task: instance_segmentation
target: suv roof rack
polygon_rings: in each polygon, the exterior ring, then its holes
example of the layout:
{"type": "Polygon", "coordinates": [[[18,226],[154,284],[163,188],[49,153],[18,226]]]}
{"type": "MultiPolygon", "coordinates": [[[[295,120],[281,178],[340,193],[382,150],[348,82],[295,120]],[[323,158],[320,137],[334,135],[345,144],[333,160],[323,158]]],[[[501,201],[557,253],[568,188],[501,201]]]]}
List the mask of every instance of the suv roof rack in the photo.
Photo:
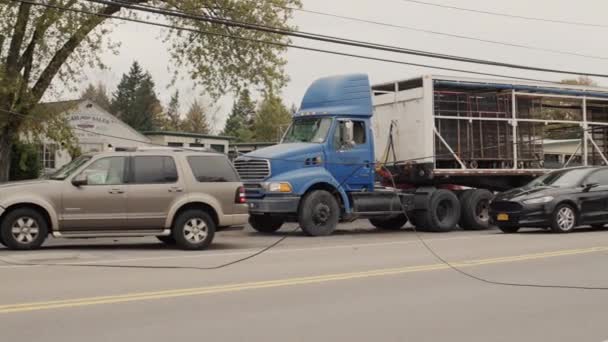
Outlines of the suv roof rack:
{"type": "Polygon", "coordinates": [[[208,148],[196,147],[187,147],[155,146],[139,146],[137,147],[115,147],[114,150],[116,152],[145,152],[164,151],[181,152],[185,151],[208,152],[212,153],[217,151],[208,148]]]}

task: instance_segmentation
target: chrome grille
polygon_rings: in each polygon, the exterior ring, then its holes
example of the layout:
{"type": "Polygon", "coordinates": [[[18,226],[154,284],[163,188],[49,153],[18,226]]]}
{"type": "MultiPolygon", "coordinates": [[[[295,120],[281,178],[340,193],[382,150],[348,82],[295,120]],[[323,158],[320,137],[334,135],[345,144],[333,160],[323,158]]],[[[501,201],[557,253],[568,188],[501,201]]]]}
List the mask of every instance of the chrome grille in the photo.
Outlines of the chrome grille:
{"type": "Polygon", "coordinates": [[[265,179],[270,176],[270,164],[268,160],[262,159],[258,159],[238,158],[234,163],[236,169],[239,174],[240,178],[245,181],[260,181],[265,179]]]}

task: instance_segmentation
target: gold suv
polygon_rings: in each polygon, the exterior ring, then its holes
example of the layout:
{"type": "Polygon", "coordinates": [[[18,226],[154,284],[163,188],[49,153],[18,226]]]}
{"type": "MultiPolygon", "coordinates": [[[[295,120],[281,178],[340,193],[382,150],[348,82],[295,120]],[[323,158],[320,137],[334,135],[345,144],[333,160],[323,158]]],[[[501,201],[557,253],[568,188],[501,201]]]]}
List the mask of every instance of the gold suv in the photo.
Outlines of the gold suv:
{"type": "Polygon", "coordinates": [[[74,160],[47,178],[30,181],[0,184],[0,242],[11,249],[34,249],[40,247],[50,233],[55,237],[76,238],[154,236],[168,244],[175,244],[183,249],[196,250],[208,247],[216,231],[226,227],[246,224],[248,217],[248,208],[245,199],[244,189],[234,168],[226,156],[218,153],[159,149],[145,151],[123,152],[110,152],[84,155],[74,160]]]}

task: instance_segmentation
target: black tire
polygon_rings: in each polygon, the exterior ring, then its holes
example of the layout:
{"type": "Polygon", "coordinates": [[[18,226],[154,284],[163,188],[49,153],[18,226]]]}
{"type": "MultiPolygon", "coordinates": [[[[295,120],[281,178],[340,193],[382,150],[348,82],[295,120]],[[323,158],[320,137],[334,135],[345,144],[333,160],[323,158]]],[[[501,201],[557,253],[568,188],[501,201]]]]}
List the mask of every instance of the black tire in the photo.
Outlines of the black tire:
{"type": "Polygon", "coordinates": [[[49,231],[48,223],[42,214],[37,210],[29,208],[20,208],[9,212],[5,215],[0,228],[0,235],[4,245],[10,249],[17,250],[30,250],[39,248],[47,238],[49,231]],[[21,232],[13,232],[13,228],[18,229],[21,227],[21,232]]]}
{"type": "Polygon", "coordinates": [[[408,218],[404,215],[399,215],[386,218],[370,218],[369,220],[372,225],[379,229],[388,230],[399,230],[408,222],[408,218]]]}
{"type": "Polygon", "coordinates": [[[521,227],[514,227],[510,226],[506,227],[500,227],[499,225],[499,228],[503,233],[508,234],[513,234],[518,232],[520,228],[521,227]]]}
{"type": "Polygon", "coordinates": [[[275,232],[281,228],[284,222],[284,218],[280,217],[273,216],[267,215],[251,215],[249,218],[249,223],[253,229],[261,233],[269,234],[275,232]]]}
{"type": "Polygon", "coordinates": [[[416,211],[415,216],[415,221],[418,225],[418,229],[422,231],[439,232],[448,232],[453,230],[456,226],[460,218],[460,203],[457,197],[453,192],[446,190],[436,190],[430,197],[426,211],[416,211]]]}
{"type": "Polygon", "coordinates": [[[338,224],[340,216],[340,208],[337,200],[330,192],[323,190],[314,190],[304,196],[301,202],[298,217],[299,224],[304,233],[310,236],[324,236],[332,234],[338,224]]]}
{"type": "Polygon", "coordinates": [[[167,236],[156,236],[158,240],[168,245],[176,245],[176,241],[174,237],[171,235],[167,236]]]}
{"type": "Polygon", "coordinates": [[[567,233],[572,232],[577,225],[577,221],[578,221],[576,209],[569,204],[559,204],[555,209],[552,215],[551,224],[551,231],[555,233],[567,233]]]}
{"type": "Polygon", "coordinates": [[[471,191],[461,198],[461,212],[460,227],[465,230],[484,230],[490,228],[490,223],[489,204],[494,196],[490,191],[483,189],[477,189],[471,191]]]}
{"type": "Polygon", "coordinates": [[[178,216],[174,223],[172,231],[172,236],[175,240],[178,247],[185,250],[200,250],[205,249],[212,243],[216,229],[216,224],[208,213],[202,210],[193,209],[185,211],[178,216]]]}

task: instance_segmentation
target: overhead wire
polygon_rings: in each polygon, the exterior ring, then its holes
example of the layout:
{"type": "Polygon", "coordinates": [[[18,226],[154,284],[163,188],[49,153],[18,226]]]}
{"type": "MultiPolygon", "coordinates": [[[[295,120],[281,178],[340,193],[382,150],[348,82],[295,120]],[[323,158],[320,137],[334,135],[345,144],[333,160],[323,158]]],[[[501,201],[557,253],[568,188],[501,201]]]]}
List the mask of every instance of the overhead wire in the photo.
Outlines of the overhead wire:
{"type": "Polygon", "coordinates": [[[342,45],[361,48],[433,58],[460,62],[531,71],[544,72],[595,77],[608,78],[608,74],[585,72],[538,67],[502,62],[444,54],[374,43],[327,35],[318,34],[270,26],[257,23],[251,23],[212,16],[197,14],[180,10],[161,8],[149,5],[140,5],[118,0],[85,0],[85,1],[98,4],[119,6],[138,11],[211,23],[257,31],[276,34],[342,45]]]}
{"type": "Polygon", "coordinates": [[[102,17],[124,21],[189,32],[214,36],[218,36],[232,39],[282,47],[327,54],[359,59],[402,65],[418,67],[476,75],[497,77],[535,82],[556,84],[556,81],[536,78],[508,75],[499,73],[485,72],[456,68],[438,66],[420,63],[416,63],[384,58],[363,55],[332,50],[317,48],[293,44],[270,41],[222,33],[214,32],[191,28],[138,19],[100,13],[79,9],[41,3],[29,0],[10,0],[17,2],[26,3],[38,6],[57,9],[83,14],[102,17]]]}
{"type": "Polygon", "coordinates": [[[499,12],[468,8],[436,3],[434,3],[418,0],[400,0],[404,2],[440,8],[444,8],[453,10],[464,11],[473,13],[504,17],[534,21],[569,25],[590,27],[601,28],[608,28],[608,25],[603,24],[589,23],[576,21],[572,21],[538,17],[534,17],[504,13],[499,12]]]}
{"type": "Polygon", "coordinates": [[[379,26],[423,33],[472,41],[480,42],[490,44],[506,46],[551,53],[565,55],[601,60],[608,60],[608,57],[604,56],[593,55],[570,51],[542,47],[517,43],[502,41],[481,38],[432,30],[398,24],[389,23],[376,20],[367,19],[356,17],[301,8],[275,5],[276,7],[289,10],[321,16],[340,19],[353,22],[359,22],[379,26]]]}

